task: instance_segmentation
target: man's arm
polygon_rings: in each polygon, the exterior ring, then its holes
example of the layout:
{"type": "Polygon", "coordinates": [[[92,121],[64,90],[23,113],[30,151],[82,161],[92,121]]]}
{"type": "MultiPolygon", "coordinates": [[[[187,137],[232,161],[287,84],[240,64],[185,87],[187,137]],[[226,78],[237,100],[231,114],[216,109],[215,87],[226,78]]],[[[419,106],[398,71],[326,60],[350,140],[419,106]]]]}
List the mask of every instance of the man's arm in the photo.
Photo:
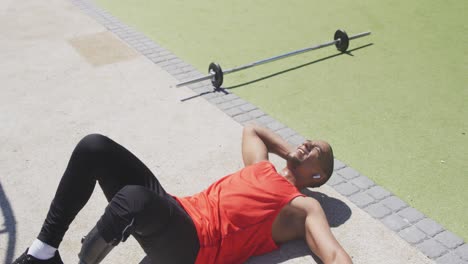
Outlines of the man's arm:
{"type": "Polygon", "coordinates": [[[253,124],[249,124],[244,127],[243,131],[242,144],[242,154],[245,167],[246,166],[257,163],[263,160],[268,160],[268,153],[273,153],[287,160],[288,153],[292,151],[291,146],[284,140],[279,136],[270,130],[266,128],[253,124]]]}
{"type": "Polygon", "coordinates": [[[322,260],[324,264],[352,264],[352,261],[350,257],[338,242],[331,231],[324,212],[319,202],[310,197],[297,197],[290,202],[291,206],[305,211],[307,214],[305,221],[305,232],[304,236],[307,243],[312,252],[318,256],[322,260]]]}

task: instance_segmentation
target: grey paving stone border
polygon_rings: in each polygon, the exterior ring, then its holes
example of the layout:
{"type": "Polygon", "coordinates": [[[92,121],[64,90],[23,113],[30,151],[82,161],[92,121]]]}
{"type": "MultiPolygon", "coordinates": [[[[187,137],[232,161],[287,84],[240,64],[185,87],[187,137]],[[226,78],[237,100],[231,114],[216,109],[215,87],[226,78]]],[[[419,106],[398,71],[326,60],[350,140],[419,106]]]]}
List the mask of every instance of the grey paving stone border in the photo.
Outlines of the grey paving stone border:
{"type": "MultiPolygon", "coordinates": [[[[439,264],[450,264],[459,263],[468,264],[468,245],[458,236],[446,230],[442,226],[407,204],[403,201],[368,178],[339,160],[335,159],[334,174],[327,184],[346,197],[352,202],[388,227],[396,233],[403,239],[439,264]]],[[[126,25],[106,11],[96,6],[92,0],[69,0],[75,5],[121,39],[130,46],[169,73],[180,82],[196,77],[205,75],[166,49],[136,30],[126,25]]],[[[296,145],[302,143],[305,139],[302,135],[273,118],[252,104],[227,91],[214,91],[209,80],[187,86],[242,125],[252,121],[270,128],[291,144],[296,145]]]]}

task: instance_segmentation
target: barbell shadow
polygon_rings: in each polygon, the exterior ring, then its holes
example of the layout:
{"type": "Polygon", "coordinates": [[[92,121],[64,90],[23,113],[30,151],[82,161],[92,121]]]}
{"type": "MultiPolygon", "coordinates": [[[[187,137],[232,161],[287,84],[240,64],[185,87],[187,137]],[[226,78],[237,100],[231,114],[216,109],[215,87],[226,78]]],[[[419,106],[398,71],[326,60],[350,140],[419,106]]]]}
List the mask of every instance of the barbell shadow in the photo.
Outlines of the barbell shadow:
{"type": "Polygon", "coordinates": [[[16,222],[14,214],[10,203],[5,193],[1,183],[0,184],[0,207],[4,220],[3,225],[0,229],[0,236],[6,234],[8,243],[7,241],[5,256],[4,263],[12,263],[15,251],[16,241],[16,222]]]}
{"type": "Polygon", "coordinates": [[[291,71],[297,70],[304,67],[309,66],[313,64],[337,57],[345,54],[351,56],[355,56],[351,53],[360,49],[361,49],[374,45],[374,43],[370,43],[347,51],[346,52],[342,52],[322,58],[297,66],[278,72],[247,82],[232,86],[222,88],[228,90],[237,88],[259,82],[273,77],[287,73],[291,71]]]}
{"type": "Polygon", "coordinates": [[[223,92],[225,95],[230,93],[223,88],[219,88],[217,89],[216,89],[209,91],[194,95],[180,100],[182,102],[184,102],[188,100],[194,99],[201,96],[208,94],[219,92],[223,92]]]}

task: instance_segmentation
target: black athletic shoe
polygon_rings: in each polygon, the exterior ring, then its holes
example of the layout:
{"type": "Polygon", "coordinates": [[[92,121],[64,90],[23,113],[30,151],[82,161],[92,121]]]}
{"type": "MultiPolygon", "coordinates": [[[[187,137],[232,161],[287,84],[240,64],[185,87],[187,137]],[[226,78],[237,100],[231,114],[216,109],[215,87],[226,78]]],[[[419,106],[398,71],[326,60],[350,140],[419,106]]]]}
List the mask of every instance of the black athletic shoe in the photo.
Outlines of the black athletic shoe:
{"type": "Polygon", "coordinates": [[[63,264],[63,260],[62,262],[58,249],[55,254],[51,259],[43,260],[38,259],[32,256],[27,254],[28,250],[28,248],[20,257],[15,260],[12,264],[63,264]]]}

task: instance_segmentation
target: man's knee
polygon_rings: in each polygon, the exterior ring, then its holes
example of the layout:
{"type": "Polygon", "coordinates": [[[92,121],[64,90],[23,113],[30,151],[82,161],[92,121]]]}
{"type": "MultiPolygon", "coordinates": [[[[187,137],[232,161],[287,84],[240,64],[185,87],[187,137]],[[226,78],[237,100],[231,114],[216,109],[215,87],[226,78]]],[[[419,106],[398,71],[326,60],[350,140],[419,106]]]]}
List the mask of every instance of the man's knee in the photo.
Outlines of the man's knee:
{"type": "Polygon", "coordinates": [[[80,140],[75,149],[75,150],[88,155],[92,155],[94,154],[106,152],[112,142],[109,138],[103,135],[99,134],[89,134],[80,140]]]}

